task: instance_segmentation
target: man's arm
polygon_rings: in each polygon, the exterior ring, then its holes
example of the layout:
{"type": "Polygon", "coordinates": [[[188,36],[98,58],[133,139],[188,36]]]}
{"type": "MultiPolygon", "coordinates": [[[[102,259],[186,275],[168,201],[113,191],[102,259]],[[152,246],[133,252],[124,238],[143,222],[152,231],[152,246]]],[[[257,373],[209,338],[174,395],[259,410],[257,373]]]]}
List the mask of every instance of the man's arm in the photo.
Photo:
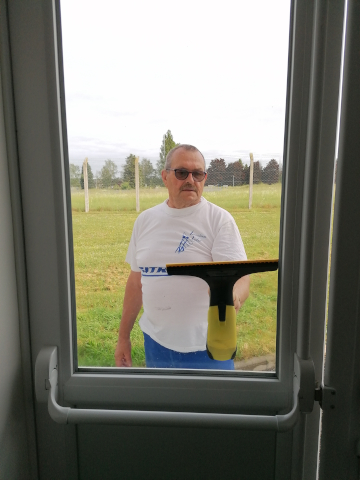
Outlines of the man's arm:
{"type": "Polygon", "coordinates": [[[239,279],[235,284],[233,288],[233,296],[236,313],[238,313],[238,312],[240,308],[248,297],[249,293],[250,283],[250,276],[248,275],[239,279]]]}
{"type": "Polygon", "coordinates": [[[126,284],[123,306],[122,316],[119,331],[118,342],[115,351],[115,362],[117,367],[132,367],[130,333],[141,308],[142,304],[141,272],[137,272],[131,271],[126,284]]]}

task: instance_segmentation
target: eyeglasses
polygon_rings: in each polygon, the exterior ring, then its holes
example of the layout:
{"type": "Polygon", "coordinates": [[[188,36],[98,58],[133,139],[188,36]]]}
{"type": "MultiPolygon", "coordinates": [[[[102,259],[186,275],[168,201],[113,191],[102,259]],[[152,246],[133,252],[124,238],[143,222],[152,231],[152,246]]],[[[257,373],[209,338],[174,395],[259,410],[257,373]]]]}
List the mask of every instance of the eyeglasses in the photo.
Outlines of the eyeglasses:
{"type": "Polygon", "coordinates": [[[197,170],[193,171],[189,171],[185,169],[173,169],[169,168],[165,170],[176,172],[175,173],[175,177],[179,180],[185,180],[188,176],[190,172],[195,182],[200,182],[205,179],[206,173],[207,172],[197,170]]]}

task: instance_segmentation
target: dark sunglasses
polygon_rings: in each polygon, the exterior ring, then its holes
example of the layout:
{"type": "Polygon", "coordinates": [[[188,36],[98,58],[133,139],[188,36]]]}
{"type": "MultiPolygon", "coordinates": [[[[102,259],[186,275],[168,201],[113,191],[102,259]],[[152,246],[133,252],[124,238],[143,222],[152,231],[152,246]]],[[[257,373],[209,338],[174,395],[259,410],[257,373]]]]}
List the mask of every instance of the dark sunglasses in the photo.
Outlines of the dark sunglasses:
{"type": "Polygon", "coordinates": [[[200,182],[205,179],[206,173],[207,172],[195,170],[196,171],[189,171],[185,169],[173,169],[169,168],[165,170],[176,172],[175,173],[175,177],[179,180],[185,180],[188,176],[190,172],[195,182],[200,182]]]}

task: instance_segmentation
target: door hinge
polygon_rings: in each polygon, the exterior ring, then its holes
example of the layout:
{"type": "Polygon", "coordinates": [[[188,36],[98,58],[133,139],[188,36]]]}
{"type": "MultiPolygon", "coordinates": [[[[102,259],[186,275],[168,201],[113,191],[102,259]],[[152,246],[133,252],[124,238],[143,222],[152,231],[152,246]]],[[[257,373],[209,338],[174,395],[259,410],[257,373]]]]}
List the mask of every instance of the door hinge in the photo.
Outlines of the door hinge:
{"type": "Polygon", "coordinates": [[[334,388],[323,385],[321,385],[315,389],[315,393],[314,400],[318,402],[323,411],[324,410],[334,409],[336,405],[336,391],[334,388]]]}

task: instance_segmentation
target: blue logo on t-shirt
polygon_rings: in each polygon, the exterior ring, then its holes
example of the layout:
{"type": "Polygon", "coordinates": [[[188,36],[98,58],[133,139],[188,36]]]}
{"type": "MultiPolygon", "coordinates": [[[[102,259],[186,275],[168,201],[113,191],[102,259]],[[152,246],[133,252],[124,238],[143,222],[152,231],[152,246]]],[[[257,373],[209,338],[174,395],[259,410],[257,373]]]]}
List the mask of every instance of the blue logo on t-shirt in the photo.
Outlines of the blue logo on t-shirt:
{"type": "Polygon", "coordinates": [[[165,267],[139,267],[141,271],[142,276],[168,276],[167,271],[165,267]]]}
{"type": "Polygon", "coordinates": [[[187,248],[195,242],[196,242],[200,243],[201,239],[206,238],[207,237],[201,234],[195,234],[193,230],[188,236],[185,232],[183,235],[179,245],[175,252],[178,253],[184,252],[186,248],[187,248]]]}

